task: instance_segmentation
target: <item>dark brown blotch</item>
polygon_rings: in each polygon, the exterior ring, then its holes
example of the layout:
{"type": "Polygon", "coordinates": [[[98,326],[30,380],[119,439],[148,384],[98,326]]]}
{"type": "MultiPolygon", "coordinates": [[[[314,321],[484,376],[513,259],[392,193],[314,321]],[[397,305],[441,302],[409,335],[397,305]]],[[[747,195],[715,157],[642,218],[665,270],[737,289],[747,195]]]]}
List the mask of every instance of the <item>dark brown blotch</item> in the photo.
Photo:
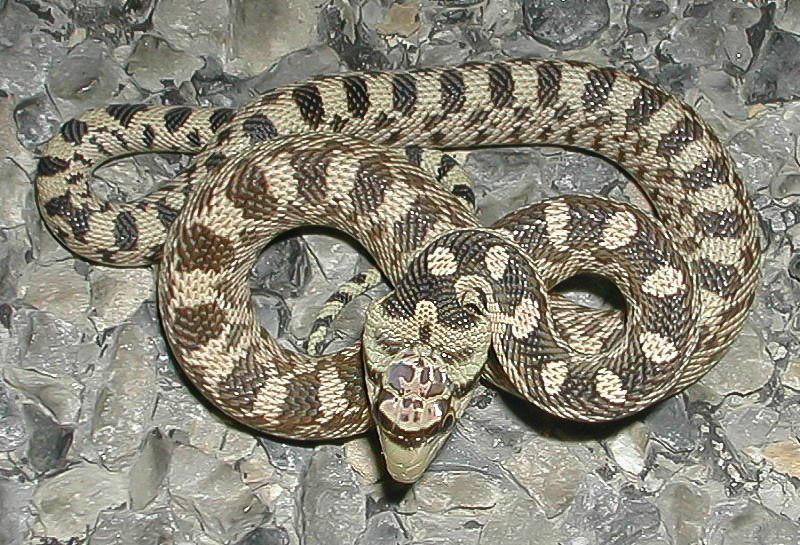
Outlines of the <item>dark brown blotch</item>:
{"type": "Polygon", "coordinates": [[[81,144],[83,137],[88,133],[88,125],[83,121],[76,119],[71,119],[63,124],[60,129],[60,133],[65,141],[76,144],[81,144]]]}
{"type": "Polygon", "coordinates": [[[193,129],[186,134],[186,140],[189,145],[196,148],[202,147],[204,143],[198,129],[193,129]]]}
{"type": "Polygon", "coordinates": [[[86,207],[75,208],[69,218],[69,224],[75,238],[80,241],[86,243],[86,235],[89,231],[89,219],[90,213],[86,207]]]}
{"type": "Polygon", "coordinates": [[[608,101],[616,77],[616,73],[613,69],[607,68],[602,68],[589,71],[587,75],[588,78],[582,99],[585,108],[589,113],[605,105],[608,101]]]}
{"type": "Polygon", "coordinates": [[[216,169],[227,162],[227,156],[225,153],[217,151],[210,154],[204,161],[203,165],[207,171],[211,171],[216,169]]]}
{"type": "Polygon", "coordinates": [[[106,111],[110,116],[119,122],[122,126],[127,128],[137,113],[149,109],[149,106],[142,104],[115,104],[107,106],[106,111]]]}
{"type": "Polygon", "coordinates": [[[489,65],[488,67],[490,98],[492,105],[496,108],[503,108],[513,104],[514,96],[514,89],[515,85],[511,69],[503,63],[498,62],[489,65]]]}
{"type": "Polygon", "coordinates": [[[709,188],[717,184],[723,183],[727,183],[730,175],[730,169],[727,160],[721,156],[705,158],[701,163],[688,172],[680,181],[684,190],[693,191],[709,188]]]}
{"type": "Polygon", "coordinates": [[[179,212],[179,211],[164,202],[160,201],[156,203],[156,211],[158,219],[165,229],[169,228],[176,218],[179,212]]]}
{"type": "Polygon", "coordinates": [[[436,180],[439,182],[443,181],[446,176],[458,165],[457,161],[451,156],[447,154],[443,154],[440,159],[439,164],[437,168],[436,175],[436,180]]]}
{"type": "Polygon", "coordinates": [[[414,299],[407,297],[402,297],[398,294],[403,294],[403,285],[401,284],[392,294],[381,302],[382,309],[390,318],[399,319],[410,319],[414,314],[414,299]]]}
{"type": "Polygon", "coordinates": [[[239,170],[232,175],[226,188],[226,195],[236,208],[241,209],[244,217],[249,219],[264,220],[274,219],[276,203],[269,193],[269,180],[261,169],[255,166],[239,170]]]}
{"type": "Polygon", "coordinates": [[[459,70],[449,69],[442,72],[440,76],[440,91],[441,95],[440,102],[442,111],[447,115],[460,112],[463,108],[466,100],[466,91],[463,76],[459,70]]]}
{"type": "Polygon", "coordinates": [[[454,293],[449,289],[436,291],[439,295],[432,297],[437,308],[437,320],[442,324],[449,328],[459,330],[469,329],[474,326],[476,318],[473,314],[464,307],[457,303],[457,298],[454,293]]]}
{"type": "Polygon", "coordinates": [[[52,176],[64,171],[69,167],[69,162],[58,157],[52,156],[53,157],[45,156],[39,159],[37,167],[37,174],[40,176],[52,176]]]}
{"type": "Polygon", "coordinates": [[[636,98],[630,108],[626,110],[626,126],[628,130],[637,130],[647,125],[654,114],[660,110],[669,99],[669,95],[660,89],[646,85],[642,85],[640,93],[636,98]]]}
{"type": "Polygon", "coordinates": [[[285,396],[281,404],[284,408],[283,413],[278,419],[292,421],[294,426],[307,426],[312,425],[318,420],[320,413],[320,403],[319,392],[321,385],[320,377],[314,372],[293,374],[291,381],[291,387],[285,396]]]}
{"type": "Polygon", "coordinates": [[[698,260],[698,265],[700,280],[700,284],[703,288],[723,297],[729,297],[735,294],[741,287],[741,278],[737,269],[733,266],[718,263],[704,259],[698,260]]]}
{"type": "Polygon", "coordinates": [[[422,161],[422,148],[417,145],[409,145],[404,148],[406,159],[412,164],[416,166],[420,166],[422,161]]]}
{"type": "Polygon", "coordinates": [[[725,210],[721,212],[705,210],[695,216],[696,227],[698,231],[710,237],[716,237],[731,238],[736,237],[743,232],[745,225],[745,220],[741,215],[731,210],[725,210]]]}
{"type": "Polygon", "coordinates": [[[75,239],[85,243],[85,236],[89,230],[89,218],[90,214],[88,210],[85,206],[80,208],[74,206],[71,201],[71,197],[67,194],[50,200],[45,204],[45,208],[48,214],[52,216],[57,215],[65,219],[69,225],[75,239]]]}
{"type": "Polygon", "coordinates": [[[538,65],[536,69],[537,73],[537,97],[541,106],[548,106],[557,100],[560,91],[561,75],[561,67],[556,63],[549,60],[538,65]]]}
{"type": "Polygon", "coordinates": [[[144,126],[142,133],[142,140],[145,146],[148,148],[152,147],[155,140],[156,136],[155,130],[153,129],[152,125],[148,124],[144,126]]]}
{"type": "Polygon", "coordinates": [[[254,114],[242,122],[242,130],[250,139],[250,143],[252,144],[269,139],[274,138],[278,133],[274,125],[269,118],[262,114],[254,114]]]}
{"type": "Polygon", "coordinates": [[[219,235],[204,225],[197,223],[194,223],[180,231],[175,248],[175,267],[178,272],[189,272],[195,270],[218,273],[230,267],[236,258],[236,249],[232,241],[226,237],[219,235]]]}
{"type": "Polygon", "coordinates": [[[228,122],[233,118],[234,114],[234,110],[230,108],[219,108],[214,111],[209,118],[209,124],[212,132],[216,133],[219,129],[222,126],[228,122]]]}
{"type": "Polygon", "coordinates": [[[666,158],[670,158],[678,154],[689,144],[702,138],[704,133],[703,126],[692,116],[687,115],[675,125],[675,127],[668,133],[662,136],[656,149],[656,153],[661,156],[666,158]]]}
{"type": "Polygon", "coordinates": [[[300,85],[293,89],[292,96],[301,116],[306,124],[312,129],[317,129],[321,123],[325,113],[322,98],[318,88],[314,83],[300,85]]]}
{"type": "Polygon", "coordinates": [[[230,140],[233,135],[232,126],[228,126],[219,131],[217,136],[216,143],[220,145],[224,145],[230,140]]]}
{"type": "Polygon", "coordinates": [[[206,345],[211,341],[220,337],[227,319],[226,313],[215,303],[205,303],[192,306],[176,308],[172,317],[172,333],[176,341],[176,345],[187,351],[193,351],[206,345]]]}
{"type": "Polygon", "coordinates": [[[360,162],[353,189],[350,192],[350,197],[354,205],[356,216],[365,217],[373,212],[383,203],[386,190],[391,184],[391,173],[385,165],[373,159],[360,162]]]}
{"type": "Polygon", "coordinates": [[[418,98],[416,80],[413,75],[406,73],[397,73],[392,76],[393,109],[407,115],[411,114],[414,110],[418,98]]]}
{"type": "Polygon", "coordinates": [[[130,250],[136,247],[138,239],[139,233],[135,216],[129,212],[120,212],[114,220],[114,234],[116,246],[121,250],[130,250]]]}
{"type": "Polygon", "coordinates": [[[169,109],[164,115],[164,121],[165,127],[169,133],[173,134],[183,127],[193,112],[192,108],[184,106],[169,109]]]}
{"type": "Polygon", "coordinates": [[[457,197],[467,202],[473,210],[475,208],[476,198],[473,190],[470,186],[463,184],[454,185],[451,192],[457,197]]]}
{"type": "Polygon", "coordinates": [[[418,196],[400,220],[395,223],[394,229],[396,244],[404,253],[420,247],[441,215],[441,210],[437,203],[428,196],[423,194],[418,196]]]}
{"type": "Polygon", "coordinates": [[[44,204],[44,208],[49,216],[57,216],[68,217],[74,209],[71,201],[71,197],[68,193],[51,199],[44,204]]]}
{"type": "Polygon", "coordinates": [[[299,150],[292,155],[291,164],[294,170],[293,177],[298,183],[298,193],[308,202],[316,203],[325,199],[327,191],[327,173],[331,160],[331,156],[323,150],[314,149],[306,151],[299,150]]]}
{"type": "Polygon", "coordinates": [[[366,80],[361,76],[354,75],[344,77],[342,81],[345,89],[348,112],[355,118],[363,118],[369,109],[370,102],[366,80]]]}

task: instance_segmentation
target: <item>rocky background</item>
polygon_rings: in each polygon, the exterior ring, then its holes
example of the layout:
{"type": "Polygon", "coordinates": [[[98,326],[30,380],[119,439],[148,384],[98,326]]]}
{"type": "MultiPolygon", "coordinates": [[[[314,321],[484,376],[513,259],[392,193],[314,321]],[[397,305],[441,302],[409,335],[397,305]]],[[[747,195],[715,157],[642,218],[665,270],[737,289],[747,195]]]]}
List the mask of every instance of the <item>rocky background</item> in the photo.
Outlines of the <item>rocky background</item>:
{"type": "MultiPolygon", "coordinates": [[[[71,544],[494,544],[561,543],[567,545],[800,544],[800,305],[800,175],[798,141],[800,126],[800,1],[667,0],[109,0],[0,0],[0,544],[71,544]],[[550,419],[522,404],[483,386],[431,470],[411,489],[387,482],[372,436],[334,444],[305,445],[272,440],[230,423],[200,400],[177,371],[164,343],[155,308],[153,271],[100,268],[72,257],[43,228],[32,199],[36,154],[63,120],[89,108],[125,101],[234,106],[273,86],[319,74],[440,64],[505,56],[567,57],[620,67],[645,76],[686,98],[718,130],[748,182],[761,217],[766,254],[761,294],[740,338],[719,365],[686,392],[629,421],[607,426],[580,426],[550,419]]],[[[253,274],[254,297],[267,328],[299,347],[316,309],[335,286],[368,263],[347,241],[314,231],[271,246],[253,274]]],[[[544,195],[587,190],[623,198],[631,190],[617,168],[597,158],[551,148],[478,150],[460,156],[475,181],[484,223],[544,195]]],[[[187,160],[169,155],[123,160],[101,170],[97,190],[129,199],[179,170],[187,160]]],[[[366,298],[349,311],[335,337],[339,347],[357,334],[366,298]]]]}

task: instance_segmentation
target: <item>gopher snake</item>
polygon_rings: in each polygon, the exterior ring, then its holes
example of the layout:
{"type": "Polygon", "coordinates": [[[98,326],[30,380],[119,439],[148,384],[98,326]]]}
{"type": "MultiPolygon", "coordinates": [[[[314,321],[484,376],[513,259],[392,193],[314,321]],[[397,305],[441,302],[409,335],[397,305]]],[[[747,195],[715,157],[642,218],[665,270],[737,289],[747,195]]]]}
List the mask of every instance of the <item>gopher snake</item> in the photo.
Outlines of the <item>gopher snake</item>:
{"type": "Polygon", "coordinates": [[[268,92],[237,110],[135,105],[113,105],[65,123],[38,163],[37,198],[43,217],[55,235],[76,254],[109,265],[144,265],[161,259],[159,299],[164,326],[177,360],[197,387],[226,413],[250,426],[281,436],[301,438],[344,437],[371,426],[368,393],[390,471],[399,481],[417,479],[463,409],[492,345],[500,365],[488,371],[493,381],[558,416],[591,421],[611,420],[629,414],[690,384],[709,368],[737,334],[755,293],[760,255],[754,211],[732,162],[711,130],[688,106],[658,87],[621,71],[568,61],[514,60],[407,71],[323,77],[268,92]],[[260,249],[280,231],[309,224],[331,226],[351,234],[368,249],[396,289],[369,308],[364,334],[365,373],[359,363],[360,346],[314,359],[284,349],[256,323],[247,286],[248,272],[260,249]],[[603,199],[574,196],[547,201],[519,211],[489,230],[479,227],[471,214],[399,153],[385,148],[411,144],[446,148],[552,143],[590,149],[618,163],[639,182],[660,220],[659,226],[631,207],[603,199]],[[615,281],[627,299],[627,329],[613,346],[580,346],[569,346],[555,326],[546,289],[568,275],[595,271],[615,281]],[[190,166],[172,182],[133,203],[104,202],[92,195],[87,186],[92,168],[117,155],[151,151],[199,152],[190,166]]]}

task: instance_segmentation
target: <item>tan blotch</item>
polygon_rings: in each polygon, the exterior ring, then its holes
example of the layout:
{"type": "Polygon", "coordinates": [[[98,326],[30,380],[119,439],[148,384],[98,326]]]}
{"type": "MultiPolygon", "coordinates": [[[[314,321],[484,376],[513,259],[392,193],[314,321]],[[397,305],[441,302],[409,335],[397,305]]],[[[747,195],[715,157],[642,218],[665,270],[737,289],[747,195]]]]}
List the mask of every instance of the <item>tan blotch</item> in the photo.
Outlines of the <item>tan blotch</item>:
{"type": "Polygon", "coordinates": [[[556,395],[560,390],[568,375],[568,368],[565,362],[561,361],[549,361],[542,367],[542,380],[545,392],[550,395],[556,395]]]}
{"type": "Polygon", "coordinates": [[[674,360],[678,356],[678,352],[673,342],[656,332],[649,331],[642,334],[639,339],[642,346],[643,353],[646,358],[655,363],[660,364],[667,363],[674,360]]]}
{"type": "Polygon", "coordinates": [[[419,300],[415,307],[415,318],[418,324],[431,324],[436,322],[438,317],[438,312],[435,303],[429,300],[419,300]]]}
{"type": "Polygon", "coordinates": [[[326,84],[317,84],[317,88],[320,94],[326,115],[330,120],[337,116],[346,119],[351,115],[347,110],[348,102],[346,92],[341,80],[336,79],[324,83],[326,84]]]}
{"type": "Polygon", "coordinates": [[[319,369],[318,374],[320,381],[318,396],[320,403],[320,416],[319,420],[321,424],[329,423],[341,417],[341,411],[346,405],[347,384],[341,379],[337,370],[330,366],[326,368],[319,369]]]}
{"type": "Polygon", "coordinates": [[[222,334],[211,339],[206,343],[196,347],[188,353],[187,357],[191,359],[191,365],[194,369],[194,373],[202,374],[202,382],[212,388],[216,388],[220,383],[227,379],[234,370],[238,358],[246,357],[246,347],[238,346],[230,346],[231,336],[231,326],[227,324],[222,324],[222,334]],[[226,357],[219,357],[223,353],[226,357]]]}
{"type": "Polygon", "coordinates": [[[733,238],[706,237],[701,240],[700,247],[696,253],[700,257],[719,264],[737,267],[740,263],[740,259],[742,255],[741,248],[741,240],[733,238]]]}
{"type": "Polygon", "coordinates": [[[643,283],[642,290],[649,295],[657,297],[667,297],[676,295],[682,293],[685,287],[683,275],[681,271],[668,265],[661,267],[647,277],[643,283]]]}
{"type": "Polygon", "coordinates": [[[718,212],[724,212],[737,202],[735,190],[732,186],[725,184],[715,184],[709,187],[700,189],[695,191],[692,199],[695,204],[694,208],[697,213],[705,211],[718,212]]]}
{"type": "Polygon", "coordinates": [[[617,374],[606,368],[602,368],[595,374],[595,387],[599,395],[604,399],[613,403],[624,403],[627,396],[627,391],[624,387],[621,379],[617,374]]]}
{"type": "Polygon", "coordinates": [[[498,281],[502,280],[508,263],[509,257],[508,251],[502,246],[497,245],[490,248],[487,252],[485,258],[485,263],[490,275],[494,280],[498,281]]]}
{"type": "Polygon", "coordinates": [[[178,289],[173,290],[175,295],[170,302],[170,306],[174,308],[197,306],[202,304],[217,303],[219,296],[216,286],[221,275],[218,272],[199,269],[193,269],[189,271],[182,271],[174,270],[172,274],[172,282],[178,289]]]}
{"type": "Polygon", "coordinates": [[[512,316],[508,316],[508,324],[511,325],[511,332],[514,337],[518,339],[524,339],[539,326],[540,314],[537,302],[530,297],[526,297],[517,305],[512,316]]]}
{"type": "Polygon", "coordinates": [[[702,288],[699,290],[701,305],[701,317],[703,321],[707,321],[721,313],[722,313],[728,308],[729,302],[728,298],[720,296],[720,295],[709,290],[702,288]]]}
{"type": "MultiPolygon", "coordinates": [[[[586,354],[596,354],[600,352],[604,349],[607,338],[600,334],[586,335],[581,332],[579,327],[571,329],[568,336],[571,345],[580,352],[586,354]]],[[[582,324],[582,327],[584,327],[589,324],[582,324]]]]}
{"type": "Polygon", "coordinates": [[[449,249],[441,247],[437,247],[428,255],[427,262],[428,269],[431,274],[435,276],[444,276],[454,274],[458,269],[456,258],[453,253],[449,249]]]}
{"type": "Polygon", "coordinates": [[[637,233],[638,229],[638,223],[634,214],[628,211],[622,211],[614,214],[608,221],[604,227],[602,233],[602,237],[600,241],[600,245],[609,250],[614,250],[620,248],[629,244],[637,233]]]}
{"type": "Polygon", "coordinates": [[[566,246],[566,242],[569,237],[569,224],[570,218],[568,205],[561,201],[556,201],[547,205],[545,212],[545,218],[548,236],[552,243],[557,246],[566,246]]]}
{"type": "Polygon", "coordinates": [[[257,415],[265,421],[273,425],[277,424],[284,415],[286,408],[291,403],[285,400],[290,390],[287,383],[281,380],[274,379],[269,382],[269,387],[257,389],[252,408],[252,414],[257,415]]]}

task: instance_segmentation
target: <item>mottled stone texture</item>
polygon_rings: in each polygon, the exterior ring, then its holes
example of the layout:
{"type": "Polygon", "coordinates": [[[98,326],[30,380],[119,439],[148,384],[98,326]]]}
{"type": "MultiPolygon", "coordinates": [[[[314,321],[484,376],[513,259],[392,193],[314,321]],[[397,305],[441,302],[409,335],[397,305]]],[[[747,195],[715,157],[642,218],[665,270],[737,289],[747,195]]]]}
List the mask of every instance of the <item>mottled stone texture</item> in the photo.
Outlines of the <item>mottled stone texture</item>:
{"type": "MultiPolygon", "coordinates": [[[[800,3],[791,1],[677,0],[405,0],[303,0],[97,1],[8,0],[0,2],[0,443],[0,543],[181,544],[493,544],[561,543],[567,545],[791,544],[800,542],[800,306],[800,174],[797,135],[800,131],[800,3]],[[515,399],[482,387],[451,440],[421,482],[407,489],[388,482],[371,436],[339,444],[307,445],[262,438],[224,419],[202,402],[173,365],[159,329],[151,271],[106,269],[72,258],[43,228],[33,204],[31,183],[37,152],[62,121],[90,107],[126,101],[233,106],[277,85],[323,73],[450,63],[505,55],[566,57],[622,67],[645,76],[684,96],[720,133],[754,195],[764,231],[764,284],[744,331],[722,362],[696,386],[629,421],[603,426],[579,426],[550,419],[515,399]]],[[[368,263],[348,241],[316,231],[272,246],[254,271],[255,303],[264,325],[290,345],[299,346],[319,305],[338,284],[368,263]]],[[[596,192],[624,199],[636,193],[618,169],[595,157],[551,148],[485,149],[460,156],[476,182],[482,220],[490,222],[524,203],[563,192],[596,192]]],[[[97,189],[122,198],[140,194],[187,163],[172,156],[142,156],[101,169],[97,189]]],[[[341,347],[358,335],[366,297],[338,322],[332,345],[341,347]]]]}

